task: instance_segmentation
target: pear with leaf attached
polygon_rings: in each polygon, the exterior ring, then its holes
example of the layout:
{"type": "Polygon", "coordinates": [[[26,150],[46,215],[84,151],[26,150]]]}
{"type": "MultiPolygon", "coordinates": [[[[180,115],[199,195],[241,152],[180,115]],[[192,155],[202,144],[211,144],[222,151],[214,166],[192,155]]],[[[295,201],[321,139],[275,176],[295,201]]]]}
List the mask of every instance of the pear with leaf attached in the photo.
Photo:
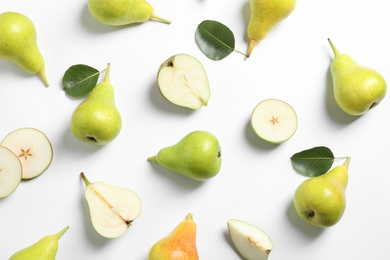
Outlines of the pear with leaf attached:
{"type": "Polygon", "coordinates": [[[0,58],[12,61],[19,65],[22,69],[31,74],[39,74],[46,86],[49,85],[45,72],[45,61],[37,45],[36,29],[32,21],[26,15],[16,12],[5,12],[0,15],[0,58]]]}
{"type": "Polygon", "coordinates": [[[152,19],[161,21],[170,25],[171,21],[170,21],[158,16],[154,13],[154,9],[152,5],[145,0],[109,0],[111,1],[103,0],[88,0],[88,6],[91,13],[94,18],[100,22],[104,24],[115,26],[119,26],[131,24],[136,23],[140,23],[148,21],[152,19]]]}
{"type": "Polygon", "coordinates": [[[294,204],[296,211],[300,218],[310,225],[321,227],[329,227],[335,225],[342,217],[346,208],[346,196],[345,192],[348,184],[348,169],[350,161],[350,157],[347,157],[343,165],[336,166],[333,169],[326,173],[317,177],[309,178],[299,185],[294,194],[294,204]]]}
{"type": "Polygon", "coordinates": [[[148,260],[199,260],[198,253],[196,243],[196,224],[193,219],[193,215],[190,213],[188,213],[185,219],[177,225],[175,229],[167,236],[161,239],[154,244],[151,248],[148,255],[148,260]]]}
{"type": "Polygon", "coordinates": [[[334,57],[331,64],[331,71],[333,83],[334,97],[338,105],[345,113],[356,116],[365,114],[367,112],[378,105],[386,95],[387,89],[386,82],[383,76],[378,72],[370,68],[357,64],[348,54],[341,54],[336,48],[330,39],[328,39],[334,54],[334,57]]]}
{"type": "Polygon", "coordinates": [[[58,242],[61,236],[68,230],[69,226],[67,226],[59,232],[55,234],[46,236],[41,239],[32,245],[17,252],[10,257],[9,260],[55,260],[58,249],[58,242]]]}
{"type": "Polygon", "coordinates": [[[115,104],[114,92],[114,88],[109,79],[110,67],[108,63],[104,81],[95,86],[85,100],[80,104],[78,106],[73,113],[71,120],[71,132],[80,140],[89,143],[99,145],[104,145],[114,140],[120,132],[122,124],[121,116],[115,104]]]}

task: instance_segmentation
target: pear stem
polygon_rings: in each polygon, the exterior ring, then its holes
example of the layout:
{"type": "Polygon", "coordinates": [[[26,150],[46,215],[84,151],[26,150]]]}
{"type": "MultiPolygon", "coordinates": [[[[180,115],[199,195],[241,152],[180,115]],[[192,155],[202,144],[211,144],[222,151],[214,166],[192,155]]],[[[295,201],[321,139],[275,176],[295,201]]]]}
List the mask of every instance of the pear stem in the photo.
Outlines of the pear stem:
{"type": "Polygon", "coordinates": [[[81,174],[80,174],[82,178],[86,185],[86,186],[92,183],[86,178],[86,177],[84,173],[85,172],[81,172],[81,174]]]}
{"type": "Polygon", "coordinates": [[[258,42],[259,41],[252,39],[251,38],[249,44],[248,49],[246,55],[247,58],[249,58],[252,52],[252,51],[257,44],[258,42]]]}
{"type": "Polygon", "coordinates": [[[153,19],[159,20],[167,24],[171,24],[171,21],[163,18],[155,14],[154,14],[150,17],[153,19]]]}
{"type": "Polygon", "coordinates": [[[156,156],[151,156],[147,158],[147,161],[156,162],[157,160],[156,161],[156,156]]]}
{"type": "Polygon", "coordinates": [[[350,163],[351,157],[346,157],[346,161],[344,162],[343,166],[348,169],[350,163]]]}
{"type": "Polygon", "coordinates": [[[56,237],[58,240],[69,228],[69,226],[66,226],[66,227],[56,234],[53,236],[56,237]]]}
{"type": "Polygon", "coordinates": [[[186,220],[188,220],[192,221],[193,220],[193,216],[192,213],[188,213],[186,217],[186,220]]]}
{"type": "Polygon", "coordinates": [[[328,38],[328,41],[333,51],[335,57],[339,55],[340,55],[340,53],[336,48],[330,38],[328,38]]]}
{"type": "Polygon", "coordinates": [[[41,69],[43,70],[39,71],[39,75],[44,83],[47,88],[49,86],[49,82],[48,81],[45,73],[45,69],[41,69]]]}
{"type": "Polygon", "coordinates": [[[110,75],[110,63],[108,63],[107,66],[105,75],[104,80],[104,82],[110,82],[109,73],[110,75]]]}

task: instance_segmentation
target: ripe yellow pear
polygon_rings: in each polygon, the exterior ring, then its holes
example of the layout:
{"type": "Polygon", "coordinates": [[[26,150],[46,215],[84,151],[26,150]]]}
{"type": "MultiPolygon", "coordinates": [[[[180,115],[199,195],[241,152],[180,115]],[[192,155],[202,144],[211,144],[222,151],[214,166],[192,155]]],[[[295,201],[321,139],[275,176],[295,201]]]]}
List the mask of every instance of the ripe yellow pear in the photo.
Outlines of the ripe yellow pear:
{"type": "Polygon", "coordinates": [[[357,64],[348,54],[340,54],[330,39],[328,39],[334,54],[334,57],[331,64],[331,71],[333,82],[334,95],[336,102],[341,109],[348,114],[357,116],[362,115],[378,105],[386,95],[387,89],[386,82],[382,75],[370,68],[357,64]]]}
{"type": "Polygon", "coordinates": [[[12,61],[20,66],[22,69],[31,74],[39,74],[46,86],[49,85],[45,72],[45,63],[42,55],[38,48],[37,44],[36,31],[33,23],[28,17],[20,13],[14,12],[5,12],[0,15],[0,58],[12,61]]]}
{"type": "Polygon", "coordinates": [[[343,165],[336,166],[328,172],[320,176],[308,179],[299,185],[294,194],[294,205],[299,217],[309,224],[320,227],[327,227],[332,226],[339,222],[343,215],[346,207],[346,197],[345,192],[348,182],[348,168],[350,161],[350,157],[348,157],[343,165]]]}
{"type": "Polygon", "coordinates": [[[278,23],[286,18],[291,14],[294,9],[296,4],[296,0],[250,0],[250,4],[251,12],[250,20],[247,29],[247,34],[249,38],[249,44],[246,56],[249,58],[252,52],[253,48],[257,45],[259,41],[263,40],[267,35],[270,30],[278,23]]]}
{"type": "Polygon", "coordinates": [[[148,256],[148,260],[199,260],[196,244],[196,224],[193,220],[193,217],[191,213],[188,213],[186,219],[179,223],[172,233],[158,241],[153,245],[149,252],[148,256]]]}

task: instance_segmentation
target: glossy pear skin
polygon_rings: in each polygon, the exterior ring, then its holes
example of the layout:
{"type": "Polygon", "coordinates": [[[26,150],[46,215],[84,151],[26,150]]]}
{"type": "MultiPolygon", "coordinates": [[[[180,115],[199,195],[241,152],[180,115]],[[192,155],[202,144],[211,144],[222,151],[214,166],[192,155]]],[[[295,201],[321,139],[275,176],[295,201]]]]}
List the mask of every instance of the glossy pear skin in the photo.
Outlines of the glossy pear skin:
{"type": "Polygon", "coordinates": [[[281,21],[287,18],[292,12],[295,8],[296,4],[296,0],[250,0],[250,4],[251,14],[249,23],[247,29],[247,34],[250,40],[246,56],[249,58],[252,52],[253,48],[257,45],[259,41],[263,40],[274,27],[281,21]]]}
{"type": "Polygon", "coordinates": [[[46,86],[49,86],[45,73],[45,64],[44,59],[37,45],[36,30],[31,20],[26,16],[20,13],[14,12],[5,12],[0,15],[0,58],[12,61],[21,67],[22,69],[31,74],[39,74],[46,86]]]}
{"type": "Polygon", "coordinates": [[[73,113],[71,120],[71,131],[80,141],[98,145],[103,145],[114,140],[115,138],[120,132],[122,124],[121,116],[116,107],[114,93],[114,88],[109,79],[110,66],[108,63],[104,81],[95,86],[86,99],[80,104],[78,106],[73,113]]]}
{"type": "Polygon", "coordinates": [[[111,1],[103,0],[88,0],[88,6],[90,11],[94,18],[104,24],[116,26],[125,25],[135,23],[140,23],[145,22],[151,19],[155,19],[160,20],[166,23],[170,24],[171,22],[160,17],[154,14],[154,9],[151,4],[144,0],[109,0],[111,1]]]}
{"type": "Polygon", "coordinates": [[[339,222],[343,215],[346,207],[346,196],[345,192],[348,184],[348,169],[350,158],[348,157],[343,165],[337,166],[335,167],[326,174],[308,179],[299,185],[295,192],[294,199],[294,205],[299,217],[309,224],[320,227],[329,227],[334,225],[339,222]]]}
{"type": "Polygon", "coordinates": [[[193,217],[191,213],[189,213],[184,221],[183,221],[175,228],[171,234],[163,238],[155,243],[150,250],[148,256],[148,260],[199,260],[198,253],[196,243],[196,224],[193,220],[193,217]]]}
{"type": "Polygon", "coordinates": [[[345,113],[352,115],[363,115],[371,109],[379,104],[385,96],[387,91],[386,81],[380,73],[370,68],[357,64],[348,54],[340,54],[329,38],[328,40],[333,50],[334,56],[331,65],[331,71],[333,83],[334,96],[337,104],[345,113]]]}
{"type": "Polygon", "coordinates": [[[17,252],[11,256],[9,260],[55,260],[58,249],[58,241],[63,234],[67,231],[69,227],[68,226],[56,234],[52,235],[46,236],[38,241],[34,244],[28,247],[17,252]]]}
{"type": "Polygon", "coordinates": [[[219,172],[221,165],[221,147],[216,137],[212,134],[210,132],[197,130],[199,131],[194,131],[188,134],[180,140],[177,144],[161,149],[156,156],[149,157],[148,160],[157,162],[162,166],[172,171],[198,181],[204,181],[213,177],[219,172]]]}

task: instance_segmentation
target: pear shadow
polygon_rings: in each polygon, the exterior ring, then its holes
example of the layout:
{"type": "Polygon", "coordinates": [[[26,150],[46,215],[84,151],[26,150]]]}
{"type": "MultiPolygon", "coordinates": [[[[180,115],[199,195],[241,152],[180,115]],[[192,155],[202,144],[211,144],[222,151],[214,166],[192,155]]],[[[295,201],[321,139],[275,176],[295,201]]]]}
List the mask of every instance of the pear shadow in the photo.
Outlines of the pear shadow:
{"type": "Polygon", "coordinates": [[[70,129],[70,127],[69,127],[64,130],[62,137],[62,143],[65,151],[72,151],[72,155],[76,157],[82,156],[89,155],[102,149],[103,149],[104,145],[95,145],[80,141],[74,136],[70,129]]]}
{"type": "Polygon", "coordinates": [[[152,104],[160,110],[169,113],[179,114],[182,115],[187,116],[195,112],[193,109],[188,108],[179,106],[172,103],[163,97],[158,88],[158,84],[155,80],[151,86],[150,85],[149,92],[149,97],[151,101],[152,104]]]}
{"type": "Polygon", "coordinates": [[[249,118],[245,127],[245,136],[249,144],[251,144],[254,148],[269,151],[277,148],[280,144],[274,144],[266,141],[257,136],[252,127],[250,119],[249,118]]]}
{"type": "Polygon", "coordinates": [[[230,235],[228,230],[225,230],[223,234],[223,236],[225,240],[235,252],[239,258],[239,259],[244,260],[246,260],[237,250],[232,240],[231,239],[230,235]]]}
{"type": "Polygon", "coordinates": [[[312,226],[303,221],[298,215],[295,209],[293,201],[291,199],[291,201],[287,207],[286,214],[288,219],[292,225],[294,227],[307,237],[309,240],[315,239],[321,235],[324,231],[326,229],[320,227],[312,226]]]}
{"type": "Polygon", "coordinates": [[[0,60],[0,75],[3,73],[16,75],[18,77],[30,78],[31,77],[39,77],[38,74],[30,74],[22,69],[22,68],[15,63],[9,60],[3,60],[0,60]]]}

